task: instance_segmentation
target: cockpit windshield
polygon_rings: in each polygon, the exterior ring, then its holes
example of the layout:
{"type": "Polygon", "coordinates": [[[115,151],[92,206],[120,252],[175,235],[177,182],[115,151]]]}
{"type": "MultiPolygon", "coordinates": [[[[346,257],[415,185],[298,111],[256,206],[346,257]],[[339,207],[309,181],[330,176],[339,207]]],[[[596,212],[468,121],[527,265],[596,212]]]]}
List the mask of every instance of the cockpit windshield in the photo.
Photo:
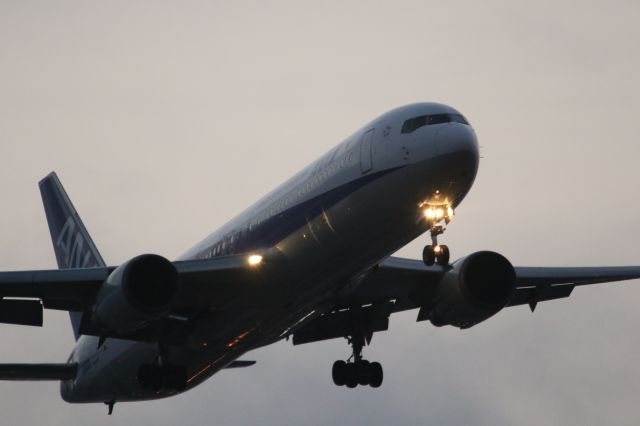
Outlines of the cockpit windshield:
{"type": "Polygon", "coordinates": [[[453,122],[469,125],[468,121],[460,114],[455,114],[445,113],[443,114],[427,115],[415,117],[406,121],[402,127],[401,133],[411,133],[421,127],[428,125],[432,125],[453,122]]]}

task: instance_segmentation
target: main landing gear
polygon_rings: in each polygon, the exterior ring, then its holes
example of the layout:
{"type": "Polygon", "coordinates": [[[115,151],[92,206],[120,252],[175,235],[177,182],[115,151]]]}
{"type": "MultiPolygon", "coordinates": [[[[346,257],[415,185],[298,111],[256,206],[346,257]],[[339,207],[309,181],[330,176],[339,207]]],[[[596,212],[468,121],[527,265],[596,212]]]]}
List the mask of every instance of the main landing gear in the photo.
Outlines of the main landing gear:
{"type": "Polygon", "coordinates": [[[377,362],[370,362],[362,358],[362,351],[365,340],[350,338],[349,341],[353,348],[353,354],[347,361],[339,360],[334,362],[332,370],[332,377],[335,385],[340,386],[346,385],[349,388],[354,388],[359,385],[365,386],[368,385],[374,388],[380,387],[383,381],[383,370],[381,364],[377,362]]]}
{"type": "Polygon", "coordinates": [[[435,264],[445,266],[449,265],[450,253],[448,246],[438,244],[438,235],[443,234],[445,230],[445,226],[453,219],[454,213],[453,209],[448,205],[440,205],[435,206],[426,204],[422,206],[423,208],[423,215],[430,227],[430,233],[432,244],[424,247],[423,252],[423,261],[426,266],[431,266],[435,264]]]}

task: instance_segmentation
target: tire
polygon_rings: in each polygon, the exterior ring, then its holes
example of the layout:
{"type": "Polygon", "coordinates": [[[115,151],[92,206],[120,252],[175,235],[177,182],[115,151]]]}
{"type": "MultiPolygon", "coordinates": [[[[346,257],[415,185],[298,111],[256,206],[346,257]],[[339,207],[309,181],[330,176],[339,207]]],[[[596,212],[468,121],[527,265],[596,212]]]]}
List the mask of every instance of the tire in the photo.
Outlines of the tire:
{"type": "Polygon", "coordinates": [[[357,375],[357,371],[355,367],[355,364],[351,363],[347,364],[346,365],[345,383],[348,388],[355,388],[358,384],[357,375]]]}
{"type": "Polygon", "coordinates": [[[439,256],[437,257],[437,261],[438,265],[445,266],[449,265],[450,256],[450,252],[448,246],[444,245],[441,245],[440,248],[441,248],[441,252],[439,256]]]}
{"type": "Polygon", "coordinates": [[[369,385],[374,388],[380,387],[383,381],[383,370],[381,364],[377,362],[372,362],[369,367],[371,380],[369,385]]]}
{"type": "Polygon", "coordinates": [[[432,245],[428,245],[424,247],[423,252],[423,261],[426,266],[432,266],[435,262],[436,258],[434,250],[432,245]]]}
{"type": "Polygon", "coordinates": [[[371,373],[370,362],[364,360],[356,364],[357,376],[358,384],[364,386],[369,385],[371,381],[371,373]]]}
{"type": "Polygon", "coordinates": [[[345,361],[339,360],[334,363],[332,369],[332,378],[335,385],[340,386],[344,386],[346,383],[346,375],[347,365],[345,361]]]}

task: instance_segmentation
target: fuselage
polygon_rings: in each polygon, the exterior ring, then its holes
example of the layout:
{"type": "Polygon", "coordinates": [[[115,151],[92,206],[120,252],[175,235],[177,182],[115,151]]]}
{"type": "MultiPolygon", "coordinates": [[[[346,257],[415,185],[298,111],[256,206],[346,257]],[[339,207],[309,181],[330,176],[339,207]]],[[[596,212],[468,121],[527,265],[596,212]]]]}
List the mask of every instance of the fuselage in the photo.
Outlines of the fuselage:
{"type": "MultiPolygon", "coordinates": [[[[188,368],[188,389],[197,385],[248,351],[278,341],[333,306],[334,297],[358,284],[357,277],[427,230],[421,208],[426,203],[457,207],[471,188],[477,172],[479,159],[477,140],[474,131],[458,111],[442,104],[420,103],[395,109],[373,120],[185,253],[178,260],[206,259],[263,250],[277,253],[282,266],[281,279],[270,281],[268,288],[255,289],[202,317],[184,345],[165,347],[163,356],[188,368]]],[[[109,338],[100,346],[96,337],[82,336],[68,361],[80,364],[76,380],[63,382],[61,388],[62,397],[69,402],[129,401],[167,397],[176,392],[142,390],[135,377],[140,363],[151,362],[158,357],[158,345],[109,338]]]]}

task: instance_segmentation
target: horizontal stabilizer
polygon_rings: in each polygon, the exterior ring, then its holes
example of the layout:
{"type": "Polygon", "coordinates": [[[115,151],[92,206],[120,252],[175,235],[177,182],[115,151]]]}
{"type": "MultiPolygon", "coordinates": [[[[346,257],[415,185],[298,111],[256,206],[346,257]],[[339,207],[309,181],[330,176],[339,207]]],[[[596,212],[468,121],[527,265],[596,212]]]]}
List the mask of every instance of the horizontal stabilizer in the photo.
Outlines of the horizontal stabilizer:
{"type": "Polygon", "coordinates": [[[27,381],[60,380],[66,380],[75,379],[77,372],[77,364],[0,364],[0,380],[27,381]]]}
{"type": "Polygon", "coordinates": [[[250,360],[236,360],[231,363],[225,367],[225,369],[234,368],[239,368],[248,367],[253,365],[256,364],[256,361],[250,360]]]}

